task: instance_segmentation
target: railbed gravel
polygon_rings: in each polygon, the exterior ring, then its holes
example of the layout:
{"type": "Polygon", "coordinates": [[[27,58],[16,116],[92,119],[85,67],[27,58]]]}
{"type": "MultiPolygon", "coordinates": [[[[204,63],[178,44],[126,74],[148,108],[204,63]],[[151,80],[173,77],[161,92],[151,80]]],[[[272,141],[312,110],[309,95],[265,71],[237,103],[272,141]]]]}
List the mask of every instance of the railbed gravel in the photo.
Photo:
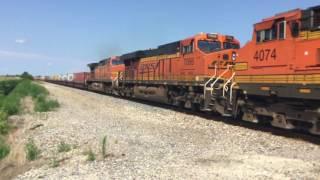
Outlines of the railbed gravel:
{"type": "Polygon", "coordinates": [[[50,92],[52,97],[58,100],[61,105],[59,109],[40,118],[35,118],[34,123],[40,123],[44,125],[32,131],[24,139],[33,138],[41,150],[41,158],[49,162],[38,168],[34,168],[15,178],[18,179],[33,179],[37,178],[52,179],[320,179],[320,149],[319,145],[300,139],[276,135],[269,132],[260,131],[209,119],[168,109],[94,93],[47,83],[42,83],[50,92]],[[62,141],[71,145],[73,150],[63,153],[57,153],[57,145],[62,141]],[[102,159],[101,150],[101,143],[104,136],[107,137],[106,157],[102,159]],[[96,155],[96,160],[92,162],[87,161],[87,156],[83,153],[91,149],[96,155]],[[54,157],[61,162],[58,167],[51,167],[50,162],[54,157]]]}

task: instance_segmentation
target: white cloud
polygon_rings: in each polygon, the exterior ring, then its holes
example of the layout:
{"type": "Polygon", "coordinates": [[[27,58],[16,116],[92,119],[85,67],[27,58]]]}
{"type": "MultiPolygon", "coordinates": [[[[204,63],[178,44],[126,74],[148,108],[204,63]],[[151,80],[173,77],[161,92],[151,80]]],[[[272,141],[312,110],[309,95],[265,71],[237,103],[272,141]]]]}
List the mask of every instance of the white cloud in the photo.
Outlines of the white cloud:
{"type": "Polygon", "coordinates": [[[27,40],[25,39],[17,39],[14,41],[18,44],[22,44],[26,43],[27,40]]]}

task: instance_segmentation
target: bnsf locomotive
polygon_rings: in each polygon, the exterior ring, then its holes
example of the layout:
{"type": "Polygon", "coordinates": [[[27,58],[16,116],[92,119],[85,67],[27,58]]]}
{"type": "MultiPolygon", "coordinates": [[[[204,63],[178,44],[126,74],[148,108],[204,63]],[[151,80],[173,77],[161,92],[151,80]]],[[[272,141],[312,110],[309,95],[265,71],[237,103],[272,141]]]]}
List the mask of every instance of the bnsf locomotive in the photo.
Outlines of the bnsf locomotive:
{"type": "Polygon", "coordinates": [[[236,119],[259,123],[269,123],[276,127],[288,129],[304,129],[313,134],[320,135],[320,6],[302,10],[298,9],[278,14],[254,25],[252,39],[241,48],[238,40],[232,36],[214,33],[201,33],[183,40],[159,46],[155,49],[141,50],[115,57],[108,58],[96,63],[89,64],[90,73],[84,74],[79,78],[81,73],[77,73],[77,82],[72,81],[50,80],[52,82],[85,88],[90,90],[114,94],[125,97],[130,97],[174,105],[190,109],[213,112],[236,119]]]}
{"type": "Polygon", "coordinates": [[[298,9],[276,15],[254,25],[252,40],[242,47],[238,52],[237,62],[235,66],[236,73],[235,80],[237,83],[237,96],[235,100],[236,107],[234,109],[235,115],[240,115],[241,119],[252,122],[270,122],[274,126],[287,129],[303,128],[314,134],[320,134],[320,6],[302,10],[298,9]]]}

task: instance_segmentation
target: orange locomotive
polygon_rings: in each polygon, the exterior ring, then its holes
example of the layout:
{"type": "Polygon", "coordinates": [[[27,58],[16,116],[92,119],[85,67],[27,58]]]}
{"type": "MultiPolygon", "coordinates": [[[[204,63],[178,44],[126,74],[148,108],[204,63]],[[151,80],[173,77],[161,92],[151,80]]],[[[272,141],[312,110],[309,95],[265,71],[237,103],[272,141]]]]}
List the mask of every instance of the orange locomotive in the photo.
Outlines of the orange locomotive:
{"type": "MultiPolygon", "coordinates": [[[[234,63],[236,56],[235,50],[239,48],[239,41],[232,36],[212,33],[201,33],[192,37],[179,41],[159,46],[159,48],[142,51],[138,51],[120,56],[125,63],[125,71],[122,78],[119,82],[122,87],[120,94],[128,96],[181,106],[188,108],[199,108],[203,110],[210,110],[209,105],[210,101],[206,101],[206,93],[212,92],[213,86],[209,86],[216,80],[216,86],[225,82],[232,77],[233,72],[231,67],[234,63]]],[[[225,113],[223,108],[221,113],[225,113]]]]}
{"type": "Polygon", "coordinates": [[[121,61],[119,57],[112,57],[102,60],[98,63],[92,63],[88,65],[90,69],[90,77],[87,81],[88,89],[106,92],[112,92],[112,87],[115,87],[115,81],[116,83],[118,77],[118,73],[124,71],[124,64],[122,60],[121,61]]]}
{"type": "Polygon", "coordinates": [[[289,129],[305,129],[314,134],[320,134],[320,30],[320,6],[302,10],[299,9],[279,14],[274,16],[254,25],[254,30],[252,40],[239,50],[237,61],[235,68],[236,72],[235,80],[239,87],[237,101],[238,106],[234,108],[235,114],[240,113],[243,120],[254,122],[270,121],[273,126],[289,129]]]}
{"type": "Polygon", "coordinates": [[[240,46],[239,41],[232,36],[213,33],[201,33],[192,37],[179,41],[159,46],[154,49],[136,51],[131,53],[125,54],[118,58],[109,58],[98,63],[93,63],[88,65],[91,71],[91,76],[87,81],[88,88],[91,90],[115,94],[127,97],[131,97],[180,106],[191,109],[196,108],[207,111],[217,111],[222,114],[232,116],[230,103],[224,103],[231,99],[220,99],[214,103],[211,100],[222,93],[222,88],[231,94],[231,90],[226,90],[232,83],[234,75],[232,67],[236,59],[236,51],[240,46]]]}

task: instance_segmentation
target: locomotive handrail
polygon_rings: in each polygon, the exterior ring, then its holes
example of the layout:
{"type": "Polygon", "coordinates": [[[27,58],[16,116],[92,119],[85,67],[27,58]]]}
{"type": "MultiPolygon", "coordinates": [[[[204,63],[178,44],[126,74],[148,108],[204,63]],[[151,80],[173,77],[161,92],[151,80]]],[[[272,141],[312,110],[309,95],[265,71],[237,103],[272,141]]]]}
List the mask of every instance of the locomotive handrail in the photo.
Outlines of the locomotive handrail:
{"type": "Polygon", "coordinates": [[[225,92],[229,91],[228,90],[228,89],[227,85],[231,82],[235,75],[235,71],[232,75],[224,85],[223,88],[223,97],[225,97],[225,92]]]}
{"type": "Polygon", "coordinates": [[[119,80],[118,82],[119,78],[117,77],[116,76],[112,82],[112,84],[114,87],[118,87],[119,85],[119,80]]]}
{"type": "Polygon", "coordinates": [[[215,69],[214,75],[204,84],[204,98],[206,95],[206,88],[210,81],[212,81],[217,75],[217,65],[216,63],[214,67],[215,69]]]}
{"type": "Polygon", "coordinates": [[[232,106],[232,100],[233,94],[232,96],[233,87],[238,83],[234,82],[233,82],[230,87],[230,103],[232,106]]]}
{"type": "MultiPolygon", "coordinates": [[[[219,79],[221,79],[222,76],[228,72],[233,65],[227,65],[227,69],[218,76],[218,78],[216,78],[216,80],[211,84],[211,88],[213,88],[216,83],[217,83],[219,79]]],[[[212,95],[212,91],[211,89],[211,93],[212,95]]]]}

